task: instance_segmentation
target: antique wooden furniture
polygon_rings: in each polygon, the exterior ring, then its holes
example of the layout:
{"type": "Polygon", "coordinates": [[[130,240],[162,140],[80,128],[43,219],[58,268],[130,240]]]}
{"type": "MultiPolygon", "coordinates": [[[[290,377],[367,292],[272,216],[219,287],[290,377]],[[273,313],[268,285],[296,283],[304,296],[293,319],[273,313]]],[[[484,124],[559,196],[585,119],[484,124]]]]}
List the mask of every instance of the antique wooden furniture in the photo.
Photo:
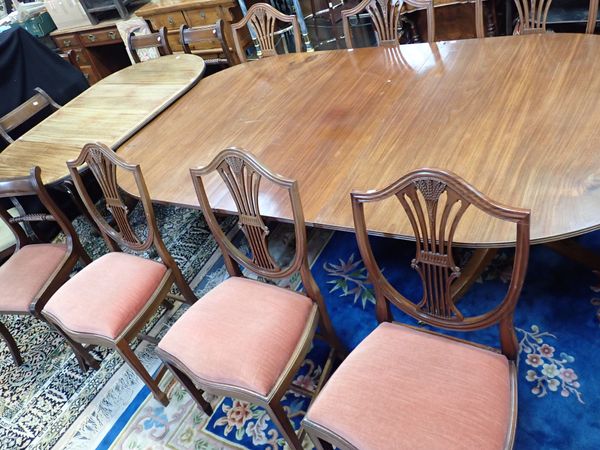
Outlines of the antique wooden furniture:
{"type": "Polygon", "coordinates": [[[146,384],[158,401],[167,406],[169,400],[157,385],[165,371],[160,371],[156,380],[149,374],[129,346],[129,342],[140,333],[142,328],[166,299],[173,284],[177,285],[187,303],[194,304],[196,298],[161,239],[156,223],[152,204],[139,166],[128,164],[117,156],[110,148],[101,144],[86,144],[77,160],[67,162],[72,177],[78,191],[111,251],[91,263],[62,286],[49,300],[42,311],[43,316],[77,343],[80,352],[86,351],[81,344],[100,345],[115,349],[146,384]],[[138,194],[144,209],[148,231],[146,236],[138,236],[129,221],[126,206],[119,191],[117,174],[128,174],[134,178],[138,188],[138,194]],[[87,165],[100,186],[104,195],[106,208],[114,220],[115,226],[110,225],[90,198],[78,169],[83,165],[87,165]],[[138,254],[154,248],[160,258],[159,262],[129,253],[123,253],[123,248],[138,254]]]}
{"type": "Polygon", "coordinates": [[[526,274],[529,250],[529,210],[504,206],[490,199],[454,174],[434,169],[421,169],[408,174],[389,186],[377,191],[353,192],[351,197],[359,249],[375,291],[377,318],[380,324],[348,357],[333,375],[309,409],[303,423],[317,447],[349,449],[418,448],[512,448],[517,421],[517,363],[519,348],[513,324],[513,316],[526,274]],[[454,233],[467,209],[476,209],[516,228],[516,246],[511,281],[504,299],[488,311],[472,314],[458,308],[451,294],[453,282],[462,275],[452,253],[454,233]],[[423,293],[421,299],[414,302],[405,297],[386,279],[378,265],[369,242],[364,205],[396,198],[412,224],[416,243],[416,253],[411,265],[422,279],[423,293]],[[416,320],[433,327],[456,331],[474,331],[498,325],[501,351],[412,326],[393,324],[390,303],[416,320]],[[355,420],[358,414],[364,420],[355,420]]]}
{"type": "MultiPolygon", "coordinates": [[[[546,25],[551,28],[559,30],[567,28],[573,30],[573,26],[579,25],[585,28],[585,33],[593,34],[595,29],[598,18],[598,0],[552,0],[546,19],[546,25]]],[[[514,0],[506,0],[507,6],[507,17],[512,20],[512,9],[514,0]]]]}
{"type": "Polygon", "coordinates": [[[93,26],[84,26],[61,29],[51,33],[52,39],[61,52],[75,51],[77,63],[90,84],[94,84],[109,75],[130,65],[130,61],[123,42],[117,29],[116,21],[102,22],[93,26]]]}
{"type": "Polygon", "coordinates": [[[218,19],[216,23],[212,25],[200,26],[191,28],[186,24],[182,24],[180,28],[180,40],[184,53],[192,53],[192,47],[197,44],[202,44],[208,42],[212,43],[217,40],[223,52],[212,59],[203,58],[206,64],[211,64],[231,66],[236,64],[238,61],[225,37],[225,23],[222,19],[218,19]]]}
{"type": "Polygon", "coordinates": [[[9,143],[13,143],[14,141],[8,133],[40,112],[47,107],[58,110],[61,106],[54,101],[42,88],[35,87],[36,94],[13,110],[7,114],[0,118],[0,136],[9,143]]]}
{"type": "Polygon", "coordinates": [[[98,24],[99,18],[95,15],[105,13],[108,11],[116,11],[121,19],[127,19],[130,15],[127,7],[136,0],[79,0],[87,16],[92,24],[98,24]]]}
{"type": "Polygon", "coordinates": [[[253,30],[258,44],[258,58],[264,58],[278,55],[277,54],[275,38],[278,32],[277,21],[285,23],[291,24],[292,31],[294,39],[294,52],[301,52],[302,48],[302,41],[298,21],[295,15],[285,15],[267,3],[256,3],[250,7],[242,20],[232,25],[233,34],[237,55],[241,62],[247,62],[245,50],[242,44],[241,31],[247,26],[253,30]]]}
{"type": "Polygon", "coordinates": [[[517,34],[523,34],[542,33],[546,32],[546,23],[548,12],[552,2],[552,0],[514,0],[518,13],[519,18],[514,33],[517,34]]]}
{"type": "Polygon", "coordinates": [[[405,3],[414,7],[427,9],[427,41],[432,43],[435,39],[435,22],[434,15],[433,0],[363,0],[359,4],[352,8],[344,10],[341,13],[345,40],[347,48],[353,48],[352,35],[349,18],[358,14],[366,10],[371,17],[378,45],[398,45],[400,37],[398,32],[399,22],[401,11],[405,3]]]}
{"type": "Polygon", "coordinates": [[[131,66],[102,80],[62,107],[59,114],[54,114],[23,135],[0,154],[0,177],[5,178],[26,175],[32,165],[41,165],[44,183],[54,183],[68,176],[65,161],[78,157],[82,147],[89,141],[101,140],[113,148],[117,147],[160,113],[198,82],[203,73],[205,65],[202,59],[191,55],[180,54],[160,58],[131,66]]]}
{"type": "MultiPolygon", "coordinates": [[[[7,261],[0,265],[0,313],[5,314],[16,314],[21,315],[30,314],[39,319],[44,320],[40,313],[48,300],[62,284],[66,282],[78,261],[85,265],[91,261],[80,243],[74,229],[69,221],[52,200],[41,181],[39,167],[34,167],[28,176],[0,180],[0,200],[26,196],[36,196],[46,209],[48,213],[18,215],[14,216],[3,207],[4,203],[0,201],[0,219],[12,232],[16,240],[14,252],[7,261]],[[36,236],[26,234],[21,224],[36,221],[55,221],[65,235],[65,242],[60,244],[42,243],[38,241],[36,236]]],[[[6,327],[0,322],[0,336],[7,344],[17,365],[22,363],[21,355],[13,338],[6,327]]],[[[81,357],[74,346],[75,353],[81,363],[81,357]]]]}
{"type": "Polygon", "coordinates": [[[172,52],[167,37],[166,27],[162,27],[155,33],[135,35],[135,31],[129,32],[127,45],[130,50],[133,59],[135,63],[140,63],[140,59],[137,50],[141,49],[156,48],[160,56],[172,55],[172,52]]]}
{"type": "MultiPolygon", "coordinates": [[[[514,36],[401,46],[282,55],[253,64],[239,65],[209,77],[124,144],[117,153],[142,165],[154,201],[198,207],[197,199],[187,180],[187,167],[210,162],[220,149],[233,144],[250,149],[275,172],[298,180],[307,224],[334,229],[353,230],[352,213],[346,197],[352,189],[364,190],[394,182],[399,170],[408,172],[416,168],[440,165],[478,183],[480,189],[502,202],[529,208],[536,219],[532,224],[532,243],[556,241],[600,228],[600,209],[590,206],[600,204],[597,150],[600,146],[600,135],[594,131],[600,126],[600,78],[595,75],[600,71],[600,39],[597,35],[548,33],[538,35],[514,36]],[[504,64],[509,56],[511,61],[525,61],[529,64],[504,64]]],[[[454,242],[475,247],[512,246],[515,240],[510,230],[468,210],[454,242]]],[[[408,219],[379,210],[370,215],[368,226],[372,234],[408,238],[412,235],[408,219]]],[[[265,189],[266,200],[261,211],[265,216],[285,221],[291,219],[290,210],[279,202],[275,193],[265,189]]],[[[220,184],[205,184],[215,211],[232,212],[236,210],[220,184]]]]}
{"type": "Polygon", "coordinates": [[[302,446],[280,402],[287,389],[295,389],[291,382],[310,347],[318,325],[331,349],[316,391],[329,375],[334,357],[342,358],[345,352],[334,332],[318,287],[311,274],[308,263],[306,232],[297,183],[274,174],[262,166],[254,157],[242,150],[231,148],[221,152],[208,166],[190,171],[201,206],[212,233],[221,249],[230,278],[213,289],[179,319],[158,344],[157,353],[207,414],[212,414],[212,407],[201,395],[205,391],[259,404],[265,408],[291,448],[301,450],[302,446]],[[282,201],[287,198],[292,209],[296,250],[293,261],[281,268],[270,253],[267,238],[269,231],[260,214],[259,190],[263,178],[282,192],[282,201]],[[236,203],[239,221],[249,247],[251,256],[237,248],[222,230],[213,212],[205,191],[202,178],[217,171],[236,203]],[[285,280],[299,272],[305,293],[294,292],[288,289],[243,277],[240,266],[261,277],[272,280],[285,280]]]}
{"type": "MultiPolygon", "coordinates": [[[[192,27],[203,26],[215,24],[218,19],[222,19],[225,24],[224,29],[226,42],[233,43],[230,23],[243,17],[235,0],[153,0],[136,11],[136,15],[149,21],[155,32],[163,26],[167,28],[170,47],[175,52],[184,51],[179,39],[179,31],[182,24],[192,27]]],[[[214,39],[212,42],[197,43],[191,46],[192,51],[206,59],[214,59],[219,57],[222,53],[221,45],[214,39]]],[[[244,46],[249,42],[249,37],[245,35],[244,46]]]]}

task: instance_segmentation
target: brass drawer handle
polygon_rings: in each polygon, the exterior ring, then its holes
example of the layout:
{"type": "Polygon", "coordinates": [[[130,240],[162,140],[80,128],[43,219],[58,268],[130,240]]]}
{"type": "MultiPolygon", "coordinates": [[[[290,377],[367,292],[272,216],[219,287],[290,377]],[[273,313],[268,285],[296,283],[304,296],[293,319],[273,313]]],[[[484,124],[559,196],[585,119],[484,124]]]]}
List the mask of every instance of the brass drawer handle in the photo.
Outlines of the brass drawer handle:
{"type": "Polygon", "coordinates": [[[90,34],[86,37],[88,37],[89,41],[93,42],[96,41],[97,38],[94,34],[90,34]]]}
{"type": "Polygon", "coordinates": [[[63,43],[64,47],[70,47],[72,42],[70,39],[66,39],[62,41],[64,42],[63,43]]]}
{"type": "Polygon", "coordinates": [[[76,54],[76,58],[75,58],[77,63],[79,63],[81,58],[81,57],[80,53],[78,53],[76,54]]]}
{"type": "Polygon", "coordinates": [[[200,11],[199,14],[202,19],[206,19],[206,13],[204,11],[200,11]]]}
{"type": "Polygon", "coordinates": [[[116,32],[114,31],[109,31],[108,33],[108,37],[113,40],[116,39],[116,32]]]}
{"type": "Polygon", "coordinates": [[[172,16],[168,16],[168,18],[167,19],[169,24],[173,26],[175,25],[175,21],[172,16]]]}

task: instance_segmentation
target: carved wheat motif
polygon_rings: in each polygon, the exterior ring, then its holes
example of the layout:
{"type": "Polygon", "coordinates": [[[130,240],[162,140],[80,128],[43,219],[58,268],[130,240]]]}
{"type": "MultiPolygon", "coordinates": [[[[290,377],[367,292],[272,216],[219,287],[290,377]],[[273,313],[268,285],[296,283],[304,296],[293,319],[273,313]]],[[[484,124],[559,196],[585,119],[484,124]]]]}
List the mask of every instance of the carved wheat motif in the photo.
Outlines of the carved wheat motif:
{"type": "Polygon", "coordinates": [[[552,0],[515,0],[516,5],[519,17],[519,28],[518,32],[521,34],[544,32],[546,28],[547,15],[552,2],[552,0]]]}
{"type": "Polygon", "coordinates": [[[400,10],[404,2],[400,0],[373,0],[366,8],[372,19],[378,37],[379,43],[398,43],[398,32],[397,32],[400,10]]]}
{"type": "Polygon", "coordinates": [[[131,226],[128,219],[128,209],[122,200],[118,190],[116,170],[116,165],[103,155],[99,148],[90,148],[87,162],[91,170],[99,184],[104,195],[107,208],[113,217],[118,228],[119,233],[125,241],[138,246],[141,243],[131,226]]]}
{"type": "Polygon", "coordinates": [[[261,218],[258,201],[261,175],[247,165],[241,158],[234,156],[229,156],[216,168],[224,181],[233,198],[239,213],[239,225],[245,235],[252,253],[252,259],[253,263],[265,269],[272,270],[279,269],[268,250],[267,237],[270,231],[261,218]]]}
{"type": "Polygon", "coordinates": [[[451,286],[454,280],[460,276],[460,268],[456,266],[452,254],[452,242],[457,225],[469,204],[464,202],[444,183],[438,180],[425,178],[415,180],[414,183],[396,195],[407,214],[415,234],[417,247],[416,255],[410,265],[418,272],[422,280],[423,286],[423,297],[417,307],[430,314],[447,319],[463,320],[463,316],[454,304],[451,292],[451,286]]]}

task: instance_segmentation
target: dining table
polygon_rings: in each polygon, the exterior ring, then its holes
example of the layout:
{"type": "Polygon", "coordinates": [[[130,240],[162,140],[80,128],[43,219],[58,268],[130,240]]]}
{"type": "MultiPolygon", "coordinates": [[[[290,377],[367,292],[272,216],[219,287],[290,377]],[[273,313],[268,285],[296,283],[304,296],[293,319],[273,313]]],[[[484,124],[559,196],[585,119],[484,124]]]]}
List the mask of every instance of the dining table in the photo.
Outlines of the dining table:
{"type": "MultiPolygon", "coordinates": [[[[553,243],[600,228],[600,37],[595,35],[550,33],[382,47],[289,54],[241,64],[209,76],[116,150],[128,162],[140,164],[153,201],[196,208],[198,204],[188,169],[206,165],[224,148],[237,147],[251,152],[269,169],[287,178],[297,180],[307,225],[351,232],[354,227],[349,192],[383,188],[415,168],[434,167],[452,171],[499,203],[531,209],[531,243],[553,243]]],[[[480,249],[514,246],[515,230],[470,207],[455,234],[455,243],[480,249]]],[[[367,227],[374,234],[411,240],[413,231],[398,202],[367,210],[367,227]]],[[[259,195],[262,215],[286,222],[292,214],[281,192],[263,182],[259,195]]],[[[205,186],[214,211],[226,213],[236,211],[225,185],[214,176],[205,186]]],[[[124,182],[123,187],[133,192],[133,183],[124,182]]]]}

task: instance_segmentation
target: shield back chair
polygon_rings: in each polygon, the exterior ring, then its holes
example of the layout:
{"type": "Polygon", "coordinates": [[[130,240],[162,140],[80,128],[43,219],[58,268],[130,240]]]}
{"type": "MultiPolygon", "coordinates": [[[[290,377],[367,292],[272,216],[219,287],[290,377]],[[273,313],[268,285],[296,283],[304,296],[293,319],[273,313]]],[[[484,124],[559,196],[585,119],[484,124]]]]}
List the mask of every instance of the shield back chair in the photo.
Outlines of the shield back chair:
{"type": "Polygon", "coordinates": [[[298,21],[295,15],[285,15],[272,6],[266,3],[256,3],[250,7],[242,20],[236,23],[231,25],[234,39],[235,46],[238,57],[241,62],[246,62],[247,60],[245,52],[241,45],[240,38],[240,30],[247,26],[254,32],[253,36],[258,44],[258,55],[259,59],[277,55],[275,37],[283,31],[277,29],[277,21],[290,24],[292,29],[294,40],[295,52],[301,52],[302,47],[301,36],[298,21]]]}
{"type": "Polygon", "coordinates": [[[518,13],[518,21],[513,34],[526,34],[545,33],[548,13],[552,0],[514,0],[518,13]]]}
{"type": "Polygon", "coordinates": [[[434,169],[421,169],[407,175],[382,190],[351,194],[354,220],[359,249],[375,291],[378,327],[356,347],[331,377],[306,414],[304,425],[317,448],[361,449],[406,448],[512,448],[517,418],[516,366],[518,355],[518,345],[513,325],[514,310],[520,294],[526,272],[529,250],[529,210],[502,206],[488,198],[454,174],[434,169]],[[460,270],[453,259],[452,250],[454,233],[468,207],[475,208],[497,220],[516,224],[516,248],[511,282],[503,300],[488,311],[475,315],[463,314],[452,297],[452,283],[460,277],[460,270]],[[364,204],[397,197],[415,232],[416,254],[411,264],[421,278],[423,289],[422,299],[416,303],[405,297],[385,278],[374,257],[367,233],[364,204]],[[390,303],[411,317],[429,326],[456,331],[473,331],[498,325],[501,351],[408,325],[392,323],[390,303]]]}
{"type": "Polygon", "coordinates": [[[80,351],[85,351],[83,344],[104,346],[115,349],[146,384],[157,400],[166,405],[168,401],[167,396],[158,388],[158,382],[165,372],[162,368],[154,380],[128,345],[135,336],[148,338],[139,332],[169,295],[170,288],[175,283],[189,304],[195,303],[196,298],[160,237],[151,201],[139,165],[129,165],[104,144],[86,144],[77,159],[67,163],[76,188],[111,251],[97,259],[63,285],[48,302],[42,312],[45,317],[78,344],[80,351]],[[119,191],[117,179],[117,170],[134,176],[147,223],[147,233],[143,238],[137,235],[130,223],[125,204],[119,191]],[[114,221],[115,227],[111,226],[93,203],[78,170],[83,165],[87,165],[100,186],[105,199],[106,207],[114,221]],[[151,247],[155,249],[161,261],[157,262],[131,253],[148,251],[151,247]],[[130,253],[124,253],[120,249],[128,249],[130,253]]]}
{"type": "MultiPolygon", "coordinates": [[[[47,192],[41,180],[40,167],[33,167],[29,176],[0,180],[0,200],[16,197],[36,196],[46,209],[46,213],[12,215],[4,206],[5,202],[0,202],[0,218],[13,234],[15,239],[14,252],[6,262],[0,266],[0,314],[31,315],[43,321],[41,311],[53,293],[69,279],[70,274],[78,261],[85,265],[91,261],[88,255],[81,245],[73,227],[65,215],[60,211],[47,192]],[[31,222],[42,222],[52,221],[58,224],[65,237],[65,244],[41,243],[35,235],[28,235],[20,224],[31,222]]],[[[0,322],[0,337],[4,339],[17,365],[22,364],[22,359],[14,339],[4,325],[0,322]]],[[[83,365],[82,355],[73,347],[79,363],[83,365]]]]}
{"type": "Polygon", "coordinates": [[[39,113],[48,106],[54,110],[58,110],[61,106],[52,99],[43,89],[37,87],[33,90],[37,93],[24,103],[0,118],[0,136],[10,144],[15,141],[9,136],[8,133],[34,116],[39,113]]]}
{"type": "Polygon", "coordinates": [[[184,52],[189,54],[193,53],[192,45],[197,44],[209,44],[214,45],[216,39],[222,50],[222,54],[215,58],[209,59],[205,59],[205,63],[209,65],[218,65],[230,67],[238,63],[237,57],[230,47],[226,39],[227,36],[223,20],[219,19],[215,24],[195,27],[190,28],[188,25],[184,24],[180,26],[180,40],[184,52]]]}
{"type": "Polygon", "coordinates": [[[135,63],[140,63],[141,61],[139,56],[137,50],[153,48],[157,49],[160,56],[172,55],[172,51],[167,38],[167,32],[166,27],[161,27],[158,32],[154,32],[149,34],[142,34],[136,35],[134,30],[129,33],[127,40],[127,45],[130,51],[132,57],[135,63]]]}
{"type": "Polygon", "coordinates": [[[310,347],[318,324],[321,330],[317,336],[329,344],[330,351],[315,392],[329,375],[334,360],[345,357],[345,350],[335,334],[318,287],[308,267],[306,231],[297,183],[274,174],[265,168],[251,155],[243,150],[231,148],[223,151],[207,166],[190,171],[202,210],[223,255],[229,278],[208,293],[184,314],[167,333],[158,345],[157,352],[168,367],[206,413],[212,414],[212,407],[202,396],[204,391],[258,404],[265,408],[291,448],[300,450],[304,432],[297,436],[280,402],[288,388],[309,396],[313,394],[292,384],[292,380],[310,347]],[[284,198],[289,198],[295,229],[295,254],[288,266],[280,267],[269,252],[267,236],[269,231],[260,214],[258,194],[263,177],[273,187],[286,193],[284,198]],[[224,234],[211,208],[202,178],[216,171],[227,187],[237,207],[239,224],[247,240],[251,255],[247,256],[224,234]],[[299,272],[305,293],[294,292],[288,289],[243,277],[240,266],[261,277],[272,280],[284,280],[299,272]]]}
{"type": "Polygon", "coordinates": [[[366,10],[372,20],[378,46],[391,46],[398,45],[400,37],[398,30],[401,11],[405,4],[418,8],[426,8],[427,14],[428,43],[435,41],[435,25],[433,0],[363,0],[359,4],[352,8],[342,11],[341,14],[344,36],[347,49],[353,48],[352,30],[351,30],[349,18],[359,14],[366,10]]]}

